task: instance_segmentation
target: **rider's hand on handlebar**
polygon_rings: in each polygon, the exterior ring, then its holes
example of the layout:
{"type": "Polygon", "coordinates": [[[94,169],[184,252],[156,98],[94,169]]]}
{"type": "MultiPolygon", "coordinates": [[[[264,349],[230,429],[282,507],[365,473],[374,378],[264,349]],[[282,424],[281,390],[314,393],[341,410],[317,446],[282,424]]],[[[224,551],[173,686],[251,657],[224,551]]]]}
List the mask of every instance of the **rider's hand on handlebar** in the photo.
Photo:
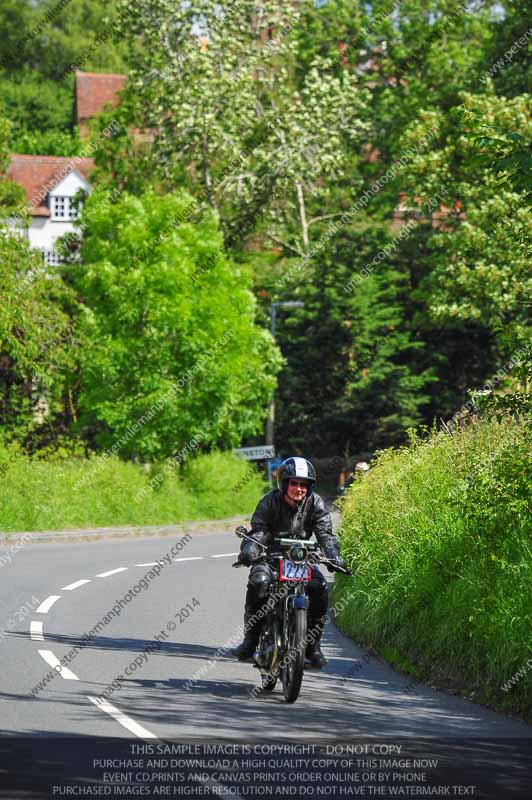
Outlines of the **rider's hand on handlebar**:
{"type": "Polygon", "coordinates": [[[348,570],[345,560],[339,556],[329,559],[329,563],[325,562],[325,565],[329,572],[335,572],[335,567],[339,567],[343,570],[348,570]]]}

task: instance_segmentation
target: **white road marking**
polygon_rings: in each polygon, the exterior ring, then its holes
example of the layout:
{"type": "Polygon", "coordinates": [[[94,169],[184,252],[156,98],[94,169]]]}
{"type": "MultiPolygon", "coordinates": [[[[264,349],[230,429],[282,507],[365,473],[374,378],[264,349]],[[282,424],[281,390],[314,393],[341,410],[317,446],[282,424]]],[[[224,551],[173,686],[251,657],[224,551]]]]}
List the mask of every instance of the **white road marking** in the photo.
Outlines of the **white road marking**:
{"type": "Polygon", "coordinates": [[[237,556],[239,554],[237,553],[227,553],[225,554],[221,554],[213,555],[210,557],[214,558],[217,558],[233,556],[237,556]]]}
{"type": "Polygon", "coordinates": [[[103,711],[111,716],[120,724],[141,739],[156,739],[157,737],[118,709],[106,700],[91,696],[87,698],[103,711]]]}
{"type": "Polygon", "coordinates": [[[45,601],[44,600],[36,610],[36,613],[47,613],[52,606],[61,596],[53,595],[48,597],[45,601]]]}
{"type": "Polygon", "coordinates": [[[71,591],[81,586],[91,582],[90,579],[82,579],[61,588],[62,591],[71,591]]]}
{"type": "Polygon", "coordinates": [[[137,564],[134,566],[140,567],[144,567],[153,566],[158,564],[158,562],[146,562],[148,563],[143,563],[137,564]]]}
{"type": "Polygon", "coordinates": [[[101,573],[96,575],[96,577],[104,578],[127,570],[129,568],[125,567],[121,567],[123,568],[118,568],[101,573]]]}
{"type": "Polygon", "coordinates": [[[178,562],[188,561],[195,560],[201,560],[205,557],[186,557],[182,558],[174,558],[173,561],[178,562]]]}
{"type": "Polygon", "coordinates": [[[52,651],[46,650],[39,650],[38,652],[45,661],[61,675],[61,677],[67,680],[79,680],[79,678],[69,669],[61,664],[52,651]]]}
{"type": "Polygon", "coordinates": [[[30,639],[37,641],[44,641],[43,628],[43,621],[30,621],[30,639]]]}

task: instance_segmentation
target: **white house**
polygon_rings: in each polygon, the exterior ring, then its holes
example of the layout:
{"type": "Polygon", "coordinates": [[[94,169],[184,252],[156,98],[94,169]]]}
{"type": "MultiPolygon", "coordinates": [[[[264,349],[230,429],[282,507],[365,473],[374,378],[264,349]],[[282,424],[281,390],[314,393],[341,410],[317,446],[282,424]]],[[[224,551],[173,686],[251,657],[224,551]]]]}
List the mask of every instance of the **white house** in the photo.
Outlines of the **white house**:
{"type": "Polygon", "coordinates": [[[91,158],[20,155],[12,155],[6,175],[24,188],[26,195],[27,207],[31,215],[30,225],[23,233],[27,238],[31,247],[41,250],[46,264],[59,264],[56,242],[61,236],[74,231],[74,222],[78,213],[72,201],[81,189],[90,194],[91,188],[88,178],[95,164],[91,158]]]}

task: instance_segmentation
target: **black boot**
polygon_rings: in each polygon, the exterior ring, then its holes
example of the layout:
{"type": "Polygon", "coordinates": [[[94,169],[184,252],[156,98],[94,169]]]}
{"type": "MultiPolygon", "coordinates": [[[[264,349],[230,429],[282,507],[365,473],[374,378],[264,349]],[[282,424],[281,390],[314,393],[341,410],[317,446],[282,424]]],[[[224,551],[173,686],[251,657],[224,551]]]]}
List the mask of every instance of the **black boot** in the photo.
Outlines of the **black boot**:
{"type": "Polygon", "coordinates": [[[309,620],[308,631],[307,635],[310,637],[312,634],[312,639],[306,647],[306,657],[310,660],[311,664],[314,668],[320,669],[326,665],[327,661],[322,653],[320,644],[324,626],[324,621],[322,617],[317,619],[309,620]]]}
{"type": "Polygon", "coordinates": [[[243,642],[232,651],[233,655],[236,656],[239,661],[245,661],[249,660],[253,657],[258,644],[258,636],[248,634],[245,635],[243,642]]]}
{"type": "Polygon", "coordinates": [[[240,661],[250,660],[253,656],[258,645],[259,640],[262,627],[262,621],[255,622],[250,625],[250,620],[252,616],[252,611],[246,607],[244,618],[244,629],[245,633],[243,642],[237,647],[233,649],[232,653],[240,661]]]}

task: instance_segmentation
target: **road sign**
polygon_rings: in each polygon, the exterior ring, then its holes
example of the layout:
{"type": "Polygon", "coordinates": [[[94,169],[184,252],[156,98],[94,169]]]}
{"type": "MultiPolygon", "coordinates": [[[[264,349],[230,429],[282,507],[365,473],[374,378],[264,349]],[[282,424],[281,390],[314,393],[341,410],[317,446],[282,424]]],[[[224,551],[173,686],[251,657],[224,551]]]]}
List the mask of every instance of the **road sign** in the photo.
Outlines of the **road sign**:
{"type": "Polygon", "coordinates": [[[275,457],[275,450],[274,445],[262,445],[258,446],[235,449],[232,451],[239,457],[248,460],[261,460],[270,459],[275,457]]]}

